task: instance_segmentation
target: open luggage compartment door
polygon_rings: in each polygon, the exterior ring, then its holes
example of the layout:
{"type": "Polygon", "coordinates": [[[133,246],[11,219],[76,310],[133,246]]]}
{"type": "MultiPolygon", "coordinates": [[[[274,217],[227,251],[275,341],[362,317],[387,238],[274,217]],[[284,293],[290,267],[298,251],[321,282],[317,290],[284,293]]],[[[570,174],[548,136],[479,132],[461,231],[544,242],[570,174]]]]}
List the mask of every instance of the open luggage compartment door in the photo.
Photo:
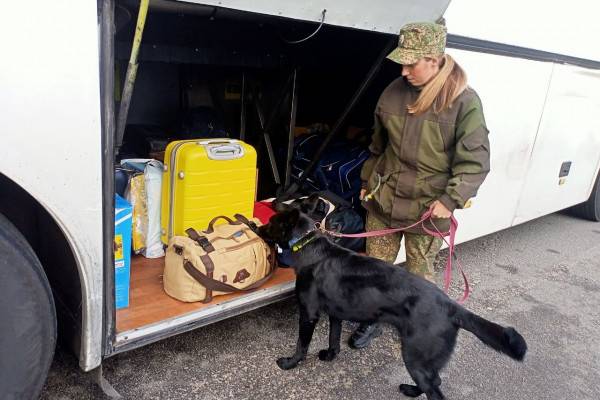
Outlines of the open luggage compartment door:
{"type": "MultiPolygon", "coordinates": [[[[346,0],[342,2],[334,0],[313,0],[309,2],[290,0],[255,0],[251,2],[244,0],[185,0],[186,3],[195,3],[215,6],[222,8],[233,9],[306,21],[321,22],[323,18],[325,24],[358,29],[397,34],[401,26],[409,22],[422,21],[435,21],[442,17],[451,0],[391,0],[379,1],[377,6],[366,6],[363,0],[346,0]],[[324,16],[322,10],[327,10],[324,16]]],[[[157,3],[155,7],[161,7],[157,3]]]]}

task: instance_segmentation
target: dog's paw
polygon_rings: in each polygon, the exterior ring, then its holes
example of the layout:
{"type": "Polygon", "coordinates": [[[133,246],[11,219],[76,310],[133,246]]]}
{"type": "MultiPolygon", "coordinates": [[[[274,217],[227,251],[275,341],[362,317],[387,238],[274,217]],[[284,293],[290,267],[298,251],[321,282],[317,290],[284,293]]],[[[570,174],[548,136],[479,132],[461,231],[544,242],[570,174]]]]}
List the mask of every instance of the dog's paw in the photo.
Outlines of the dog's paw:
{"type": "Polygon", "coordinates": [[[299,362],[293,357],[282,357],[276,360],[277,364],[282,370],[288,370],[293,368],[297,366],[299,362]]]}
{"type": "Polygon", "coordinates": [[[414,385],[403,384],[399,385],[399,391],[406,396],[411,397],[416,397],[420,396],[423,392],[416,386],[414,385]]]}
{"type": "Polygon", "coordinates": [[[337,351],[330,349],[325,349],[320,351],[318,356],[321,361],[331,361],[335,359],[339,351],[337,351]]]}

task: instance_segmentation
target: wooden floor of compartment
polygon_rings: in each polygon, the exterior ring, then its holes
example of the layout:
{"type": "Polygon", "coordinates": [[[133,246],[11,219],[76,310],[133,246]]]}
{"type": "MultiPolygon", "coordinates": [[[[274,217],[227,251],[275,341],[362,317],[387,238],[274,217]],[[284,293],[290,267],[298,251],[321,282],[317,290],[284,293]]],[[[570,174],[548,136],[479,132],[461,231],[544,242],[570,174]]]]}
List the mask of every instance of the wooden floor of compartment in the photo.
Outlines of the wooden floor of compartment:
{"type": "MultiPolygon", "coordinates": [[[[164,266],[164,258],[148,259],[142,256],[132,256],[131,263],[130,294],[130,306],[116,311],[116,326],[117,332],[123,332],[191,312],[241,296],[246,294],[233,294],[216,296],[211,303],[205,304],[201,302],[191,303],[181,302],[170,297],[163,291],[162,277],[164,266]]],[[[296,278],[292,268],[279,268],[271,279],[260,288],[263,289],[292,281],[296,278]]]]}

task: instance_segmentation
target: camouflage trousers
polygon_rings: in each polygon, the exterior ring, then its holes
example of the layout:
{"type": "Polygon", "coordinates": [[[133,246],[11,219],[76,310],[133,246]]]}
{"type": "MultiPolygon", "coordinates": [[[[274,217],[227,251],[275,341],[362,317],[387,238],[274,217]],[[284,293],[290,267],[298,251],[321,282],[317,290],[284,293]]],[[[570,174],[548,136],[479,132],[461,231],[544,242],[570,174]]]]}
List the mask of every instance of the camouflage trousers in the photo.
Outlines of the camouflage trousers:
{"type": "MultiPolygon", "coordinates": [[[[406,232],[398,232],[398,233],[375,237],[368,237],[366,240],[366,253],[370,256],[392,263],[396,260],[400,247],[402,237],[404,236],[405,240],[406,256],[406,263],[405,267],[409,272],[423,277],[433,282],[434,280],[434,262],[436,257],[442,246],[443,240],[426,234],[418,234],[406,232]]],[[[388,228],[384,223],[377,218],[369,214],[366,221],[366,231],[372,231],[388,228]]]]}

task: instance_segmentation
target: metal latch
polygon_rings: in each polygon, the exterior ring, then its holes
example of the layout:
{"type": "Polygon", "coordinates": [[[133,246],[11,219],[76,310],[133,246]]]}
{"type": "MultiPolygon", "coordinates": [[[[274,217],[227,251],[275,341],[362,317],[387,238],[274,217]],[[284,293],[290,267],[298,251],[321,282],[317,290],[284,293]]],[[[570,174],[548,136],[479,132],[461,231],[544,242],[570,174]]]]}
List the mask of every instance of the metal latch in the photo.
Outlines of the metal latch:
{"type": "Polygon", "coordinates": [[[571,161],[567,161],[562,163],[559,173],[559,178],[562,178],[569,175],[570,169],[572,163],[571,161]]]}
{"type": "Polygon", "coordinates": [[[569,174],[572,163],[571,161],[567,161],[562,163],[559,173],[559,183],[558,181],[559,186],[562,185],[566,184],[566,178],[569,174]]]}

